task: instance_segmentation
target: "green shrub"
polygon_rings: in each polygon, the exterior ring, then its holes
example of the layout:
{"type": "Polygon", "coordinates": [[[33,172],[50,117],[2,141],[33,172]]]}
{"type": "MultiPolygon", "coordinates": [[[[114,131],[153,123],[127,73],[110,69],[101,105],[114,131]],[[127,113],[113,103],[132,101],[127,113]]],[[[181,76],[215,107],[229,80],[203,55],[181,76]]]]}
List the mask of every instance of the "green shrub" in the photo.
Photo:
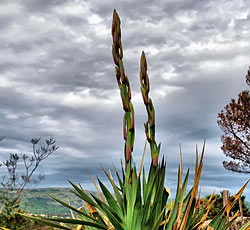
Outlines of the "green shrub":
{"type": "MultiPolygon", "coordinates": [[[[216,200],[214,204],[209,213],[209,218],[214,218],[219,212],[223,207],[223,194],[222,192],[219,194],[215,194],[214,197],[216,200]]],[[[245,198],[247,198],[243,195],[244,196],[241,196],[242,205],[243,215],[246,216],[250,216],[250,212],[248,207],[247,206],[245,202],[245,198]]],[[[231,212],[235,213],[240,209],[239,206],[239,201],[238,199],[235,205],[231,210],[231,212]]],[[[207,195],[205,198],[205,202],[209,200],[209,198],[213,195],[207,195]]],[[[234,198],[232,197],[234,196],[230,196],[230,199],[234,198]]]]}
{"type": "Polygon", "coordinates": [[[23,213],[23,212],[19,207],[19,203],[18,203],[14,201],[7,201],[5,202],[0,214],[0,227],[4,227],[6,228],[16,230],[14,229],[23,230],[27,229],[27,225],[31,222],[20,215],[15,213],[18,212],[23,213]]]}

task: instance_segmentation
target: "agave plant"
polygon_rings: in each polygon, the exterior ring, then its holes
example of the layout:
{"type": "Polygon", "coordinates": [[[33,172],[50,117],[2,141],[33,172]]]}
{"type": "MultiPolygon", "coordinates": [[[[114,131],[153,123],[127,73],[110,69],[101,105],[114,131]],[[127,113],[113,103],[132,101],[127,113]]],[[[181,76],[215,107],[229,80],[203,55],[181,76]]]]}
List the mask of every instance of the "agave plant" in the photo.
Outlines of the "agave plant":
{"type": "MultiPolygon", "coordinates": [[[[163,156],[159,162],[160,144],[157,145],[155,138],[155,113],[152,100],[149,96],[150,87],[147,71],[147,63],[145,53],[142,51],[140,66],[140,80],[142,97],[147,111],[148,119],[144,124],[146,137],[146,142],[149,143],[151,154],[151,164],[147,177],[143,166],[143,162],[145,151],[145,147],[143,154],[140,169],[137,171],[132,155],[135,137],[134,122],[134,112],[133,105],[131,101],[131,91],[128,78],[125,73],[125,69],[123,65],[123,53],[121,37],[120,19],[115,9],[113,13],[112,34],[113,40],[112,51],[117,81],[120,92],[124,113],[123,124],[123,135],[125,143],[124,150],[125,166],[121,165],[121,176],[114,166],[116,176],[118,183],[115,182],[111,173],[103,169],[113,189],[112,193],[97,177],[101,192],[93,180],[99,194],[99,197],[93,194],[88,195],[81,186],[70,182],[73,188],[71,191],[85,203],[87,207],[76,208],[65,202],[53,197],[51,197],[66,207],[70,209],[72,218],[43,218],[31,216],[26,216],[36,221],[61,229],[90,229],[141,230],[175,230],[208,229],[221,230],[228,229],[240,213],[236,213],[228,222],[229,212],[242,193],[248,182],[242,187],[239,191],[206,227],[204,223],[212,206],[215,201],[212,195],[206,203],[202,203],[198,191],[200,177],[202,171],[205,143],[201,152],[200,158],[196,147],[196,162],[194,176],[194,183],[191,189],[186,192],[187,188],[189,173],[188,169],[183,180],[182,154],[180,148],[180,161],[175,199],[168,205],[168,199],[170,194],[169,190],[164,186],[165,178],[166,163],[163,156]],[[73,215],[74,211],[78,216],[73,215]]],[[[241,230],[247,229],[247,224],[241,230]]]]}

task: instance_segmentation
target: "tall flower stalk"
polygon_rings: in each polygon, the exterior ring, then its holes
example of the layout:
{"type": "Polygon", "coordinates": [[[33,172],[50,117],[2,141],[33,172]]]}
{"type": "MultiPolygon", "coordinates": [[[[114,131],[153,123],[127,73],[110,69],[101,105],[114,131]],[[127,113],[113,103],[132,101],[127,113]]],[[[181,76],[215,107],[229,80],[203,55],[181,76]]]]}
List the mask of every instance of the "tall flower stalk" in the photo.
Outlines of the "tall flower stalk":
{"type": "Polygon", "coordinates": [[[161,142],[158,146],[155,140],[155,112],[152,100],[149,96],[150,87],[149,78],[147,72],[147,64],[146,57],[144,51],[143,51],[141,56],[140,65],[140,75],[141,93],[143,98],[144,104],[145,104],[148,116],[148,119],[146,123],[144,123],[146,137],[150,145],[152,163],[154,168],[158,167],[158,162],[160,150],[161,142]]]}
{"type": "Polygon", "coordinates": [[[112,48],[112,53],[114,62],[116,66],[115,69],[116,77],[119,88],[124,111],[125,113],[123,119],[123,135],[125,142],[124,150],[125,162],[125,168],[127,168],[128,163],[131,163],[135,135],[134,122],[134,109],[131,100],[131,91],[129,82],[128,78],[125,74],[125,70],[123,64],[123,53],[121,37],[120,19],[115,9],[113,13],[112,32],[113,41],[112,48]]]}

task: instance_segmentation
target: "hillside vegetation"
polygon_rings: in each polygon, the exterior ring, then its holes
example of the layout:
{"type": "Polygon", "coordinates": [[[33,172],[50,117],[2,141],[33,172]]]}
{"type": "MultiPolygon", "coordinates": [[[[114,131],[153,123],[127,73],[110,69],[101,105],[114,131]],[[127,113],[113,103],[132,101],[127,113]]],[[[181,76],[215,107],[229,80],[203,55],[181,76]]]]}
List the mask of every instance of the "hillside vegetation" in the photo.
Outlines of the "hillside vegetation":
{"type": "MultiPolygon", "coordinates": [[[[33,189],[28,192],[25,198],[22,203],[21,208],[25,209],[27,213],[38,214],[42,214],[52,216],[56,215],[65,216],[69,216],[70,214],[69,209],[68,209],[57,202],[49,196],[53,196],[65,201],[67,203],[70,199],[70,203],[76,207],[85,206],[81,199],[80,199],[71,192],[70,193],[71,188],[36,188],[38,189],[33,189]]],[[[90,191],[86,191],[86,193],[90,194],[90,191]]],[[[95,192],[91,192],[91,193],[96,194],[95,192]]]]}

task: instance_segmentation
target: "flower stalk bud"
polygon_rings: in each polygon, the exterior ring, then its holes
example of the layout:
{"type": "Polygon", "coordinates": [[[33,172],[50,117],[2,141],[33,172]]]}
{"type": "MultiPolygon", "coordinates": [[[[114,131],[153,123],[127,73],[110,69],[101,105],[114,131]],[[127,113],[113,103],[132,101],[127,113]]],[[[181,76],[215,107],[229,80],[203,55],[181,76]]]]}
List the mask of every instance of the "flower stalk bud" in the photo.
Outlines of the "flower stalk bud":
{"type": "Polygon", "coordinates": [[[125,149],[124,147],[125,155],[125,171],[127,167],[127,164],[131,163],[132,159],[132,154],[134,143],[135,132],[134,127],[134,111],[133,106],[131,102],[131,91],[129,82],[128,78],[125,73],[125,69],[124,68],[122,58],[123,60],[123,51],[121,39],[121,35],[120,20],[116,10],[114,10],[113,15],[112,29],[111,31],[113,39],[112,52],[113,59],[116,66],[115,68],[116,74],[116,78],[120,91],[121,99],[123,107],[124,112],[125,112],[123,120],[123,137],[125,141],[125,149]]]}

